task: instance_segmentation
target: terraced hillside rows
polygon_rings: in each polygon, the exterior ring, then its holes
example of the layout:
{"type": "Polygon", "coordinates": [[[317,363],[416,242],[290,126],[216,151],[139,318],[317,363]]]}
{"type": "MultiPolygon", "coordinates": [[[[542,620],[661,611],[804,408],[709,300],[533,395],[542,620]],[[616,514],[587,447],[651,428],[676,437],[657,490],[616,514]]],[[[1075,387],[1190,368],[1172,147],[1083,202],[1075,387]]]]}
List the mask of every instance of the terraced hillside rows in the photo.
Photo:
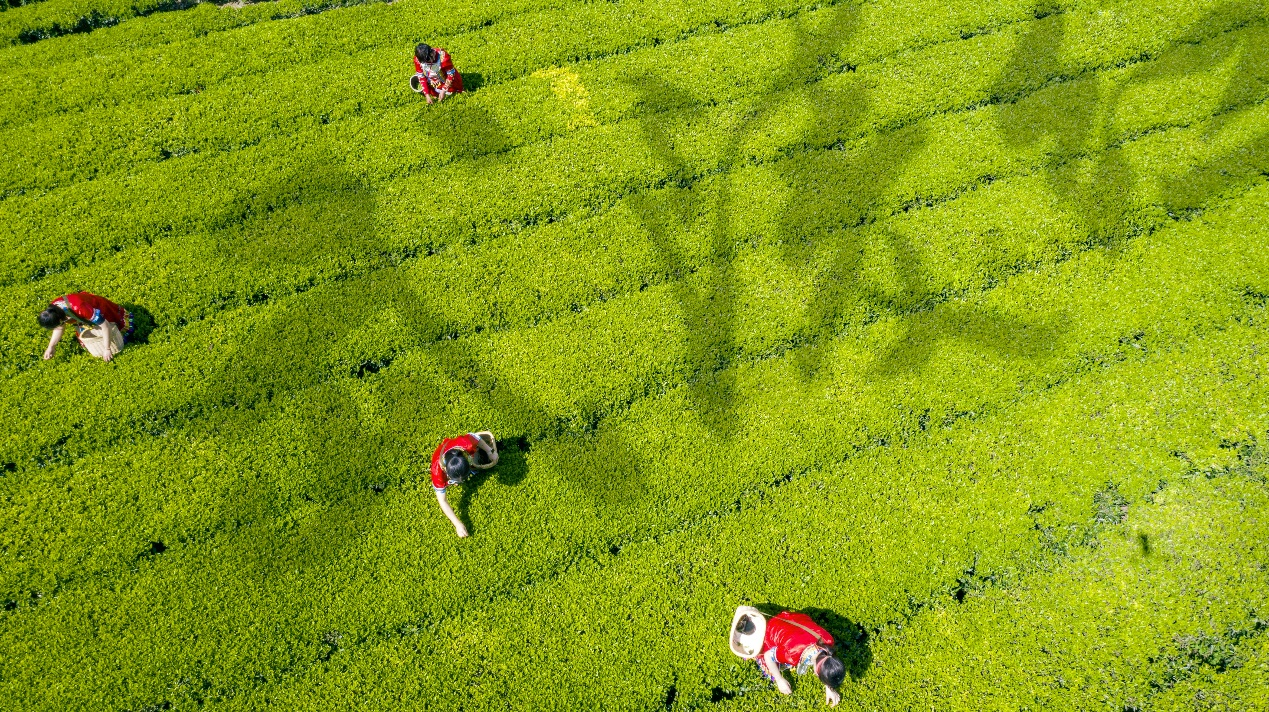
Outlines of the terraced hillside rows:
{"type": "Polygon", "coordinates": [[[0,633],[0,708],[20,710],[347,709],[807,709],[824,704],[818,682],[803,676],[786,699],[725,644],[734,606],[807,610],[839,638],[845,710],[1269,710],[1269,7],[1262,1],[525,0],[451,3],[285,0],[235,5],[113,0],[9,1],[0,19],[0,633]],[[145,314],[144,336],[107,365],[68,343],[48,362],[35,314],[53,297],[85,289],[145,314]],[[449,493],[472,535],[461,541],[436,506],[426,462],[440,437],[489,428],[501,439],[501,464],[449,493]],[[450,50],[471,91],[432,107],[408,91],[411,47],[421,40],[450,50]]]}

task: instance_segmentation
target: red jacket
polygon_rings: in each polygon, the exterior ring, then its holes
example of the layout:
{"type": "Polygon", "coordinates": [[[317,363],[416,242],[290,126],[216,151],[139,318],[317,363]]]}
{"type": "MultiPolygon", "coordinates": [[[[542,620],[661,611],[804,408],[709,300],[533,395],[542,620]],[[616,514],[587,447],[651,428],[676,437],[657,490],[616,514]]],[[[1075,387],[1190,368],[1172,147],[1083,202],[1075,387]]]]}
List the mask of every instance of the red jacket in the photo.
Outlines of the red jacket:
{"type": "Polygon", "coordinates": [[[807,614],[785,611],[767,621],[766,630],[761,654],[765,655],[770,649],[775,649],[777,663],[789,665],[797,665],[808,646],[821,645],[831,648],[834,644],[832,636],[828,631],[817,625],[807,614]]]}
{"type": "Polygon", "coordinates": [[[443,439],[434,452],[431,461],[431,479],[435,490],[442,491],[450,484],[447,474],[442,465],[441,461],[445,452],[453,448],[461,448],[469,457],[475,455],[478,450],[479,436],[469,433],[453,438],[443,439]]]}
{"type": "Polygon", "coordinates": [[[80,292],[67,295],[52,302],[52,304],[60,307],[85,321],[95,324],[100,324],[109,321],[113,323],[122,330],[127,331],[127,317],[124,309],[111,301],[88,292],[80,292]]]}
{"type": "Polygon", "coordinates": [[[424,65],[415,56],[414,61],[416,72],[423,76],[420,86],[424,93],[430,96],[439,96],[439,88],[451,93],[459,93],[463,91],[462,78],[455,68],[448,52],[440,48],[436,48],[439,58],[436,64],[424,65]]]}

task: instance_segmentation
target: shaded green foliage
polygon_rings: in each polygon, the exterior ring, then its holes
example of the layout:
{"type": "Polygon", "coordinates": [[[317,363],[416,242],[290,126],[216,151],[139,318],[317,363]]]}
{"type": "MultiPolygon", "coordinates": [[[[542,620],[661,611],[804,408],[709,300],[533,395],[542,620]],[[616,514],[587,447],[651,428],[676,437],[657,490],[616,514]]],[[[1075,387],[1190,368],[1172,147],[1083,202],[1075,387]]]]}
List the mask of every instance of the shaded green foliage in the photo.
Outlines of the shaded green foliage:
{"type": "MultiPolygon", "coordinates": [[[[815,682],[802,678],[788,701],[725,650],[724,627],[737,603],[808,611],[839,639],[849,707],[971,709],[1171,708],[1208,694],[1235,709],[1262,701],[1267,578],[1264,344],[1269,245],[1269,27],[1262,3],[803,2],[459,3],[441,16],[410,0],[335,8],[283,1],[239,7],[117,11],[118,25],[1,49],[5,168],[0,173],[0,421],[0,697],[23,709],[362,708],[741,708],[820,704],[815,682]],[[47,363],[33,315],[51,296],[79,288],[119,299],[142,317],[143,333],[110,365],[66,345],[47,363]],[[487,427],[501,437],[500,465],[449,494],[473,536],[460,542],[435,507],[426,460],[440,437],[487,427]],[[405,89],[410,47],[421,39],[452,50],[472,92],[427,108],[405,89]]],[[[0,37],[68,21],[110,8],[94,0],[49,0],[0,14],[0,37]]]]}

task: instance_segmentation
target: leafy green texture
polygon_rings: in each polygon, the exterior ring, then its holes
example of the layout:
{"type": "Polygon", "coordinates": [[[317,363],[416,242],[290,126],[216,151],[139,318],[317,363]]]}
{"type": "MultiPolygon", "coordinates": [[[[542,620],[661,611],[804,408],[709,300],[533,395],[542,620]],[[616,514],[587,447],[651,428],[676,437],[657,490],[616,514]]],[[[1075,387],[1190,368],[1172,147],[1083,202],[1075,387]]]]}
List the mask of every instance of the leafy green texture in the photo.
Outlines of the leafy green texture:
{"type": "Polygon", "coordinates": [[[847,709],[1264,709],[1269,688],[1269,421],[1265,340],[1269,317],[1269,22],[1263,2],[501,2],[300,3],[289,0],[229,7],[44,0],[0,13],[0,141],[0,423],[0,698],[16,709],[747,709],[822,705],[818,682],[802,677],[788,699],[727,651],[724,631],[736,604],[809,611],[841,641],[847,709]],[[143,319],[142,337],[108,365],[65,343],[48,363],[34,315],[50,298],[82,288],[118,300],[143,319]],[[440,437],[488,427],[502,439],[499,466],[448,494],[473,536],[459,541],[435,504],[426,461],[440,437]],[[407,91],[412,46],[420,40],[450,49],[471,91],[433,107],[407,91]]]}

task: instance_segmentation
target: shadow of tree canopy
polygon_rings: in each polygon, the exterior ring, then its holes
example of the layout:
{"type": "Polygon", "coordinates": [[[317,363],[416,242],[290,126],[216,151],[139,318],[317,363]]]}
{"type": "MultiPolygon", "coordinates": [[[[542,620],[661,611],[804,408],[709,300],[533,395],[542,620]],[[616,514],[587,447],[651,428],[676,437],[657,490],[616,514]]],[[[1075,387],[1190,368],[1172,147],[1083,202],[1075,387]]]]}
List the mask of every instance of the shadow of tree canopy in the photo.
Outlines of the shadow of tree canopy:
{"type": "MultiPolygon", "coordinates": [[[[1220,14],[1214,11],[1193,25],[1194,39],[1176,42],[1151,61],[1129,69],[1124,79],[1107,87],[1095,77],[1077,78],[1055,87],[1048,102],[1024,101],[1004,104],[999,114],[999,131],[1009,147],[1050,144],[1056,157],[1043,168],[1049,186],[1067,213],[1086,227],[1089,235],[1085,248],[1100,247],[1119,248],[1148,227],[1133,212],[1139,201],[1137,179],[1120,146],[1121,141],[1110,135],[1116,114],[1130,90],[1145,84],[1213,71],[1239,54],[1239,60],[1215,109],[1217,117],[1208,132],[1219,130],[1223,113],[1264,99],[1268,42],[1264,31],[1247,37],[1233,34],[1238,28],[1204,39],[1203,31],[1216,24],[1220,14]]],[[[994,93],[1008,100],[1060,73],[1066,16],[1054,13],[1037,22],[1020,39],[994,93]]],[[[1214,197],[1230,181],[1202,180],[1205,167],[1196,167],[1185,175],[1163,180],[1163,202],[1170,211],[1196,208],[1214,197]]],[[[1245,156],[1245,149],[1264,145],[1263,139],[1209,163],[1216,166],[1245,156]]],[[[1048,12],[1048,4],[1040,3],[1036,10],[1037,16],[1048,12]]]]}
{"type": "MultiPolygon", "coordinates": [[[[851,223],[831,226],[827,234],[821,233],[818,241],[828,249],[821,251],[824,269],[814,262],[814,246],[794,239],[786,242],[786,258],[792,265],[805,260],[808,269],[814,270],[814,294],[807,309],[810,323],[817,334],[828,335],[839,333],[848,326],[848,314],[852,307],[862,307],[865,312],[903,313],[914,307],[903,302],[920,301],[924,293],[923,267],[918,253],[902,234],[884,229],[861,229],[877,218],[877,205],[901,174],[908,160],[924,146],[926,140],[921,126],[910,126],[870,143],[841,170],[856,181],[857,189],[849,198],[850,210],[838,213],[851,223]],[[867,251],[866,241],[885,241],[894,260],[894,272],[898,282],[896,294],[880,293],[863,278],[864,266],[861,259],[867,251]]],[[[826,198],[808,197],[806,203],[786,212],[779,226],[786,235],[809,234],[822,215],[841,209],[826,198]]],[[[810,349],[798,363],[804,380],[812,382],[822,367],[823,349],[810,349]]],[[[804,196],[830,195],[815,189],[817,176],[808,176],[801,183],[804,196]]]]}
{"type": "MultiPolygon", "coordinates": [[[[707,426],[723,437],[734,425],[734,369],[728,368],[741,351],[736,339],[737,302],[742,288],[736,273],[738,235],[745,226],[734,224],[737,201],[760,201],[775,214],[772,242],[778,245],[790,272],[813,280],[812,296],[805,306],[806,333],[794,340],[794,346],[814,346],[843,332],[859,314],[903,315],[926,310],[939,295],[928,293],[926,273],[938,266],[922,264],[920,253],[902,234],[873,227],[881,203],[928,141],[923,123],[915,123],[858,141],[849,152],[820,151],[814,161],[794,158],[764,162],[761,168],[775,173],[776,183],[791,198],[782,203],[773,195],[736,195],[731,173],[748,162],[745,142],[763,135],[782,107],[796,101],[813,108],[812,132],[824,126],[841,126],[844,134],[859,130],[872,102],[862,81],[846,102],[817,84],[823,68],[844,51],[858,30],[859,8],[838,7],[827,23],[812,30],[795,18],[789,49],[783,56],[762,58],[772,65],[771,91],[757,90],[747,101],[750,108],[725,145],[716,192],[697,191],[687,161],[677,152],[665,128],[666,117],[693,111],[679,108],[657,114],[655,107],[692,105],[690,92],[663,78],[636,77],[628,80],[640,93],[645,111],[638,118],[646,145],[684,190],[633,195],[628,200],[663,260],[662,269],[677,280],[670,286],[681,307],[689,341],[687,354],[693,370],[690,385],[691,400],[707,426]],[[711,215],[707,264],[689,281],[680,277],[693,270],[668,237],[673,230],[686,228],[701,215],[711,215]],[[865,277],[862,256],[883,241],[898,281],[895,291],[880,293],[865,277]],[[835,186],[843,184],[854,186],[845,195],[835,186]]],[[[945,338],[969,339],[994,352],[1021,359],[1038,353],[1040,343],[1024,344],[1019,339],[1053,340],[1059,333],[1056,324],[1035,330],[993,314],[973,314],[966,308],[919,322],[912,333],[882,355],[878,367],[882,372],[919,367],[929,356],[934,343],[945,338]],[[1011,328],[1014,336],[1001,341],[993,328],[1011,328]]],[[[799,347],[794,360],[808,386],[816,380],[828,349],[799,347]]],[[[1061,43],[1061,25],[1050,23],[1043,35],[1039,53],[1053,53],[1061,43]]]]}
{"type": "MultiPolygon", "coordinates": [[[[274,433],[254,463],[242,463],[245,470],[264,468],[257,476],[246,477],[231,499],[239,526],[264,527],[267,537],[236,537],[232,545],[258,577],[288,568],[320,566],[357,537],[378,516],[380,499],[363,502],[351,498],[379,482],[403,448],[364,427],[359,404],[338,384],[338,376],[348,376],[348,365],[335,358],[364,324],[386,310],[408,310],[412,304],[398,268],[389,268],[300,290],[300,294],[239,293],[253,282],[227,279],[223,301],[267,310],[264,319],[239,325],[230,352],[195,404],[205,417],[195,423],[215,438],[233,434],[251,440],[255,433],[274,433]],[[271,530],[269,520],[306,502],[322,504],[322,508],[286,529],[271,530]]],[[[281,275],[304,268],[320,255],[326,264],[347,264],[376,254],[377,194],[323,150],[296,155],[294,173],[279,177],[272,189],[247,195],[226,211],[213,238],[220,273],[281,275]]]]}
{"type": "MultiPolygon", "coordinates": [[[[457,508],[470,523],[472,504],[484,487],[518,485],[528,477],[527,442],[567,432],[532,396],[498,379],[496,370],[455,342],[437,343],[450,318],[432,311],[403,271],[391,266],[303,291],[302,297],[279,302],[231,275],[302,269],[315,254],[338,262],[376,254],[378,195],[325,152],[297,156],[295,173],[279,177],[273,189],[244,196],[223,213],[215,238],[216,270],[227,274],[223,302],[270,306],[269,316],[244,328],[198,403],[207,432],[252,437],[281,413],[293,428],[264,459],[290,463],[291,482],[252,478],[227,495],[231,526],[262,537],[238,535],[229,547],[243,553],[244,574],[262,579],[294,567],[321,567],[375,523],[383,509],[368,493],[403,460],[415,463],[410,476],[424,480],[433,443],[411,442],[418,410],[445,408],[446,387],[461,387],[506,428],[496,434],[518,446],[503,449],[499,467],[463,486],[457,508]],[[418,408],[398,407],[379,428],[369,427],[361,404],[340,384],[350,376],[373,377],[403,351],[429,348],[439,364],[439,382],[399,380],[395,397],[418,408]],[[277,530],[263,518],[281,513],[295,502],[315,500],[329,506],[277,530]],[[390,343],[359,342],[362,325],[401,316],[390,343]]],[[[797,34],[788,55],[772,59],[775,91],[751,97],[752,110],[729,138],[717,193],[694,192],[687,161],[676,151],[654,107],[691,114],[692,92],[660,77],[633,78],[649,110],[638,119],[643,139],[680,186],[670,191],[629,196],[669,274],[679,279],[696,266],[678,251],[668,232],[702,214],[713,215],[708,235],[709,279],[669,286],[682,310],[693,369],[688,390],[708,427],[725,436],[735,422],[735,387],[726,369],[738,352],[736,326],[741,280],[737,270],[737,207],[756,198],[736,191],[725,172],[743,163],[745,141],[763,132],[783,100],[805,98],[824,122],[849,122],[866,115],[870,97],[862,91],[849,102],[835,105],[806,85],[825,58],[843,47],[857,30],[858,8],[840,8],[828,32],[797,34]]],[[[916,247],[894,231],[870,227],[878,200],[927,142],[919,125],[865,143],[839,166],[857,185],[845,205],[812,190],[823,177],[790,161],[769,166],[800,200],[776,207],[784,260],[814,277],[815,291],[807,307],[814,339],[830,337],[848,326],[845,314],[857,304],[877,314],[903,314],[927,308],[923,275],[939,266],[922,264],[916,247]],[[860,250],[868,240],[884,241],[891,248],[904,300],[873,290],[861,276],[860,250]],[[812,241],[827,242],[827,261],[820,260],[812,241]]],[[[904,337],[878,357],[878,373],[898,373],[920,367],[941,339],[963,339],[1008,358],[1034,358],[1063,335],[1060,323],[1037,323],[961,306],[914,319],[904,337]]],[[[1063,87],[1048,107],[1015,104],[1003,111],[1000,129],[1007,142],[1020,147],[1047,140],[1079,154],[1096,138],[1125,91],[1103,92],[1093,81],[1063,87]]],[[[1092,172],[1053,164],[1045,175],[1068,210],[1081,216],[1104,245],[1123,233],[1124,210],[1136,179],[1120,153],[1094,156],[1092,172]]],[[[602,508],[626,506],[643,494],[640,455],[617,435],[592,429],[578,436],[591,461],[576,463],[571,476],[602,508]]],[[[1222,172],[1264,170],[1267,143],[1262,133],[1252,142],[1174,179],[1164,190],[1177,205],[1200,205],[1230,183],[1222,172]]],[[[510,142],[493,117],[466,101],[427,115],[424,130],[462,155],[510,142]]],[[[1065,34],[1061,16],[1050,16],[1028,30],[1002,80],[1002,92],[1047,76],[1031,73],[1057,62],[1065,34]]],[[[1223,101],[1233,107],[1259,99],[1269,46],[1261,35],[1228,51],[1240,53],[1223,101]]],[[[867,672],[873,656],[861,626],[828,610],[807,611],[839,639],[839,653],[856,681],[867,672]]],[[[1199,69],[1180,61],[1140,70],[1140,82],[1199,69]]],[[[798,362],[810,382],[824,366],[813,349],[798,362]]],[[[269,622],[285,627],[288,613],[278,611],[269,622]]],[[[1234,57],[1227,53],[1211,59],[1209,68],[1234,57]]],[[[486,423],[469,423],[455,430],[478,429],[486,423]]]]}
{"type": "MultiPolygon", "coordinates": [[[[1099,151],[1095,144],[1102,138],[1106,99],[1095,77],[1066,82],[1052,89],[1047,100],[1006,103],[999,113],[999,130],[1008,148],[1021,148],[1048,142],[1057,158],[1049,162],[1044,169],[1051,189],[1065,208],[1089,230],[1089,244],[1109,245],[1117,235],[1130,207],[1134,176],[1119,151],[1099,151]],[[1094,162],[1091,168],[1063,157],[1080,155],[1090,153],[1094,162]]],[[[1064,71],[1062,54],[1066,32],[1066,15],[1056,11],[1047,1],[1036,4],[1035,15],[1039,17],[1018,40],[1012,56],[1000,73],[993,95],[1007,99],[1019,97],[1036,90],[1064,71]]]]}
{"type": "Polygon", "coordinates": [[[1065,330],[1059,323],[1032,322],[982,309],[957,304],[918,315],[899,338],[879,355],[870,373],[879,376],[894,376],[917,370],[927,361],[940,343],[947,340],[962,340],[971,342],[978,348],[993,353],[1002,358],[1018,360],[1035,360],[1043,357],[1047,351],[1061,343],[1065,330]]]}
{"type": "MultiPolygon", "coordinates": [[[[278,275],[311,263],[318,254],[326,263],[349,263],[375,253],[376,193],[323,155],[298,156],[295,173],[280,178],[274,189],[249,196],[227,216],[225,227],[215,235],[215,252],[219,257],[218,272],[228,275],[253,274],[278,275]]],[[[273,308],[276,314],[238,339],[207,397],[224,405],[250,408],[284,394],[314,385],[328,376],[327,357],[331,347],[347,337],[382,305],[366,297],[372,294],[400,294],[390,286],[400,275],[391,270],[318,287],[273,308]]],[[[262,305],[276,301],[274,295],[254,291],[244,295],[238,290],[254,288],[250,281],[240,282],[230,277],[223,288],[222,302],[262,305]]]]}
{"type": "MultiPolygon", "coordinates": [[[[364,487],[398,457],[417,462],[416,477],[427,478],[425,457],[435,445],[364,433],[360,405],[330,381],[350,366],[329,357],[330,350],[354,339],[358,326],[387,312],[406,314],[419,335],[373,351],[371,376],[405,348],[429,348],[436,354],[442,383],[401,381],[396,397],[424,408],[445,408],[444,383],[466,388],[485,411],[506,424],[500,465],[461,487],[457,510],[468,523],[476,496],[489,486],[518,486],[529,474],[524,442],[564,432],[533,397],[498,379],[495,369],[457,344],[437,345],[425,334],[444,332],[447,316],[430,312],[401,271],[389,267],[293,301],[244,337],[209,397],[237,414],[223,417],[258,425],[262,417],[247,412],[302,389],[314,389],[303,414],[309,451],[301,462],[308,468],[297,488],[338,504],[309,519],[272,550],[252,540],[240,543],[259,552],[263,570],[276,571],[296,562],[318,566],[372,524],[379,512],[375,506],[338,502],[364,487]]],[[[846,103],[835,104],[806,86],[826,57],[843,48],[857,30],[858,8],[840,8],[829,32],[800,31],[786,56],[771,58],[774,91],[749,98],[752,109],[728,139],[716,193],[694,190],[695,177],[664,127],[666,112],[692,115],[696,102],[690,90],[659,76],[632,77],[646,108],[638,123],[649,152],[665,165],[673,188],[659,193],[643,192],[628,198],[655,246],[688,330],[687,353],[693,367],[688,393],[708,427],[725,437],[735,421],[735,386],[727,369],[738,353],[736,326],[741,279],[736,268],[738,207],[756,197],[738,193],[725,174],[743,163],[745,141],[760,134],[784,100],[806,98],[824,122],[850,122],[868,114],[869,96],[863,91],[846,103]],[[708,279],[683,280],[697,265],[680,253],[669,233],[704,214],[713,216],[707,233],[708,279]]],[[[909,314],[929,308],[924,275],[939,266],[922,264],[919,250],[898,232],[871,227],[877,203],[928,139],[915,124],[866,143],[838,167],[858,183],[845,204],[812,190],[823,177],[790,161],[769,166],[800,199],[776,208],[784,258],[792,268],[813,274],[815,289],[807,308],[814,339],[830,337],[850,325],[845,315],[858,304],[879,315],[909,314]],[[894,256],[900,294],[877,292],[862,278],[861,249],[868,240],[884,241],[894,256]],[[826,261],[815,248],[814,242],[828,243],[826,261]]],[[[321,253],[373,245],[376,195],[337,166],[316,164],[306,176],[281,180],[276,195],[246,199],[222,239],[239,270],[272,269],[290,264],[297,250],[321,253]]],[[[915,318],[902,338],[878,357],[877,374],[896,374],[921,367],[941,339],[962,339],[1007,358],[1034,358],[1063,335],[1061,323],[1034,323],[972,307],[955,307],[915,318]]],[[[1072,82],[1047,106],[1014,104],[1003,109],[1000,130],[1010,146],[1050,141],[1069,153],[1080,154],[1098,137],[1124,90],[1106,93],[1094,82],[1072,82]]],[[[1092,171],[1054,164],[1045,175],[1067,210],[1082,217],[1099,244],[1110,245],[1120,235],[1136,178],[1120,152],[1094,156],[1092,171]]],[[[602,507],[617,508],[642,494],[639,454],[615,434],[585,432],[590,461],[576,463],[571,476],[602,507]]],[[[493,117],[471,103],[457,102],[423,118],[424,131],[461,155],[510,142],[493,117]]],[[[1050,14],[1028,30],[1001,80],[1002,93],[1046,80],[1039,68],[1056,66],[1065,37],[1064,19],[1050,14]]],[[[821,608],[806,611],[832,633],[853,680],[861,679],[872,664],[867,632],[853,620],[821,608]]],[[[1226,101],[1250,101],[1266,52],[1244,52],[1226,101]]],[[[1189,205],[1210,198],[1219,188],[1182,175],[1167,192],[1189,205]]],[[[412,412],[400,408],[378,433],[410,433],[412,412]]],[[[825,366],[813,349],[798,361],[809,383],[825,366]]],[[[1143,70],[1140,82],[1185,68],[1176,68],[1143,70]]],[[[1248,171],[1264,158],[1264,148],[1252,145],[1248,171]]],[[[758,605],[769,616],[782,610],[772,604],[758,605]]],[[[1205,174],[1225,169],[1216,164],[1195,169],[1205,174]]],[[[265,484],[257,484],[243,498],[264,492],[265,484]]]]}
{"type": "MultiPolygon", "coordinates": [[[[1269,95],[1269,28],[1262,27],[1217,52],[1176,52],[1177,57],[1194,61],[1188,72],[1186,64],[1178,61],[1169,66],[1166,76],[1211,70],[1238,56],[1216,108],[1222,112],[1209,126],[1206,137],[1212,141],[1218,140],[1220,132],[1234,119],[1236,110],[1262,103],[1269,95]]],[[[1166,210],[1175,215],[1197,210],[1214,198],[1218,197],[1233,184],[1269,174],[1269,129],[1254,135],[1251,140],[1231,147],[1218,156],[1191,166],[1183,173],[1165,177],[1160,186],[1166,210]]]]}
{"type": "MultiPolygon", "coordinates": [[[[733,226],[736,201],[751,201],[756,196],[736,195],[725,175],[713,196],[689,189],[667,196],[648,193],[632,196],[627,201],[641,220],[662,259],[662,269],[675,278],[671,288],[679,302],[688,335],[687,355],[694,371],[689,380],[690,397],[703,421],[716,433],[725,434],[734,427],[734,374],[727,367],[738,352],[735,337],[738,284],[734,269],[736,236],[733,226]],[[681,277],[692,270],[667,236],[673,224],[683,225],[702,212],[713,215],[708,238],[708,278],[694,285],[681,277]]],[[[857,30],[859,7],[839,5],[824,32],[809,32],[796,17],[789,50],[781,57],[761,57],[770,67],[770,76],[757,83],[754,95],[745,101],[749,109],[724,146],[719,166],[728,172],[744,164],[743,146],[789,98],[801,95],[818,68],[842,47],[857,30]]],[[[672,181],[685,183],[695,178],[664,128],[666,113],[657,111],[659,106],[686,107],[672,110],[668,115],[696,113],[698,103],[690,92],[660,77],[638,76],[626,80],[638,91],[643,111],[637,116],[642,136],[652,155],[667,168],[672,181]]],[[[839,114],[843,108],[820,105],[819,110],[839,114]]],[[[782,176],[786,181],[796,183],[798,176],[782,176]]],[[[857,108],[849,107],[843,111],[861,113],[857,108]]]]}

